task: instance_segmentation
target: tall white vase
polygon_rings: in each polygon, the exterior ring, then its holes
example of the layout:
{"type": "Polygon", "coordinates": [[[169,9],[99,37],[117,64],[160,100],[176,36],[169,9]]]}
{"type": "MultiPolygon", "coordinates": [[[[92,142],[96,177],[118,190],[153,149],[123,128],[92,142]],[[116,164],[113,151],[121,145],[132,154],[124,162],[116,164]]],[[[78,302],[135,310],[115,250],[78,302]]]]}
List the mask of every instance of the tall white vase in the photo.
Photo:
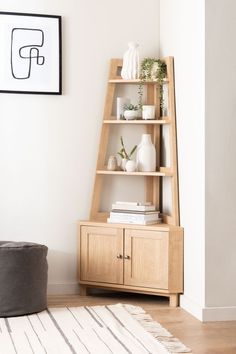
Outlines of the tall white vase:
{"type": "Polygon", "coordinates": [[[124,79],[138,79],[139,75],[139,65],[140,65],[139,61],[139,57],[138,44],[134,42],[129,42],[128,45],[128,50],[124,53],[123,60],[123,66],[121,72],[121,77],[124,79]]]}
{"type": "Polygon", "coordinates": [[[137,167],[138,171],[145,172],[151,172],[156,171],[156,150],[151,140],[151,135],[149,134],[142,134],[141,142],[138,146],[137,153],[137,167]]]}

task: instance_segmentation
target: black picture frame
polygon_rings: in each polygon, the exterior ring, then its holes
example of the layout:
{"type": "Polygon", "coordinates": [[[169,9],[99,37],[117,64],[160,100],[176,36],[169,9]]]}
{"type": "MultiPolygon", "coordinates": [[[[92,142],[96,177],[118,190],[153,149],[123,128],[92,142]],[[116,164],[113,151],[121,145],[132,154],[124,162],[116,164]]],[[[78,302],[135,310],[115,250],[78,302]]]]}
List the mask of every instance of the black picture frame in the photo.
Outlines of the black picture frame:
{"type": "Polygon", "coordinates": [[[53,15],[7,12],[0,12],[0,93],[44,94],[62,95],[62,33],[61,16],[53,15]]]}

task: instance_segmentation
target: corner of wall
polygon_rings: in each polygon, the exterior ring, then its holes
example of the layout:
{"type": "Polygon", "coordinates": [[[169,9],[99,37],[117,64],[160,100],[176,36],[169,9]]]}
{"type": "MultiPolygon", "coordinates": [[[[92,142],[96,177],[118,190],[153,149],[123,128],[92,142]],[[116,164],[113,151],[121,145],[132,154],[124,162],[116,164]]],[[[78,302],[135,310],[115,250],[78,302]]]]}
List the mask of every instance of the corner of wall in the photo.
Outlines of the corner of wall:
{"type": "Polygon", "coordinates": [[[192,315],[198,319],[198,320],[203,321],[203,307],[199,304],[195,302],[191,299],[185,295],[181,295],[180,298],[180,307],[182,308],[192,315]]]}

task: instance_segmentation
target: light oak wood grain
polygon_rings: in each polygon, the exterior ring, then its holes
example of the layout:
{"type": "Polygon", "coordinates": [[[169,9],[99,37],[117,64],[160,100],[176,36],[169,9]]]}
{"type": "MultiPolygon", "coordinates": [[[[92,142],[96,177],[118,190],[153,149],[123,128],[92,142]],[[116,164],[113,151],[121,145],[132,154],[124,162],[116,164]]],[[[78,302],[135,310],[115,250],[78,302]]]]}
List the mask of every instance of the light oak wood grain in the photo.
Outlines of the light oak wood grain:
{"type": "Polygon", "coordinates": [[[81,288],[81,294],[86,295],[91,287],[159,295],[169,296],[170,306],[178,306],[178,294],[183,291],[183,230],[179,225],[179,207],[176,130],[174,79],[174,65],[172,57],[163,58],[167,67],[167,77],[164,81],[168,88],[168,117],[160,117],[160,86],[157,82],[151,81],[143,83],[146,88],[146,103],[155,105],[155,121],[125,121],[117,120],[112,115],[112,108],[115,101],[116,85],[125,84],[141,85],[140,80],[123,80],[120,76],[122,65],[122,59],[112,59],[111,62],[105,102],[102,128],[99,147],[94,187],[89,221],[80,222],[78,244],[79,242],[78,277],[81,288]],[[144,177],[145,183],[145,196],[147,201],[155,205],[156,209],[162,211],[162,178],[171,177],[172,214],[168,215],[161,213],[165,224],[146,226],[119,224],[109,225],[106,221],[110,211],[100,211],[101,200],[103,195],[103,185],[105,177],[110,178],[117,176],[128,176],[132,185],[132,178],[144,177]],[[150,134],[157,153],[157,170],[152,172],[138,172],[108,171],[105,165],[106,154],[110,136],[110,128],[113,123],[114,130],[118,124],[144,124],[146,133],[150,134]],[[170,167],[161,166],[162,125],[166,123],[170,134],[170,167]]]}
{"type": "Polygon", "coordinates": [[[181,228],[167,225],[168,229],[161,227],[157,228],[152,225],[148,228],[143,226],[133,225],[122,226],[117,227],[114,225],[104,223],[84,222],[80,222],[79,235],[78,239],[80,255],[78,265],[79,283],[83,285],[83,293],[86,286],[97,288],[115,289],[130,292],[136,292],[168,296],[170,300],[170,306],[178,306],[178,294],[183,291],[183,231],[181,228]]]}
{"type": "Polygon", "coordinates": [[[180,308],[169,307],[168,302],[165,298],[158,298],[155,296],[149,296],[137,294],[133,294],[105,292],[104,291],[90,296],[81,296],[77,295],[63,296],[48,296],[48,306],[51,307],[78,306],[89,306],[104,305],[120,303],[125,303],[140,306],[151,315],[153,319],[160,323],[176,337],[186,345],[192,349],[193,353],[198,354],[236,354],[236,321],[202,323],[182,309],[180,308]]]}

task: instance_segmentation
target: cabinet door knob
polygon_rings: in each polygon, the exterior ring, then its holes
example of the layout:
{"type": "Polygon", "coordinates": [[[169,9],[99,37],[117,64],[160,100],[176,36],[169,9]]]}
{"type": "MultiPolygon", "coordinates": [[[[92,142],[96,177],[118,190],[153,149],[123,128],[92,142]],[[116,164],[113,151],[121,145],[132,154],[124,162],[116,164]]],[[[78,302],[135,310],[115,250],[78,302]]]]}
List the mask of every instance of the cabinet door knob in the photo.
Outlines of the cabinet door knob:
{"type": "Polygon", "coordinates": [[[129,259],[132,258],[128,255],[124,256],[125,259],[129,259]]]}
{"type": "Polygon", "coordinates": [[[122,254],[118,254],[117,257],[118,259],[122,259],[123,258],[122,254]]]}

